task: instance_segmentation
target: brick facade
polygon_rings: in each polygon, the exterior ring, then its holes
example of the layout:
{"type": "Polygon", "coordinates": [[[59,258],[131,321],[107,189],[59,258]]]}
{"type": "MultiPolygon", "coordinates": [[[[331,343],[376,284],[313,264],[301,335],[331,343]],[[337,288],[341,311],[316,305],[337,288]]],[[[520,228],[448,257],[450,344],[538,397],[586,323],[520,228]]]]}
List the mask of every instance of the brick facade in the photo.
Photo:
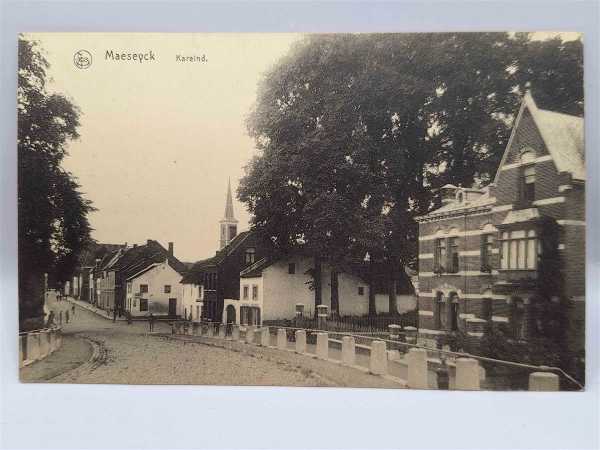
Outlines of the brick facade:
{"type": "Polygon", "coordinates": [[[549,267],[557,267],[561,282],[551,294],[571,301],[568,336],[573,349],[582,349],[584,344],[585,246],[585,179],[580,168],[584,166],[582,119],[538,109],[530,95],[523,102],[509,142],[493,183],[482,189],[466,189],[449,185],[442,187],[442,207],[419,218],[419,327],[422,336],[429,337],[457,330],[466,332],[469,336],[480,337],[484,331],[486,322],[505,324],[519,338],[527,338],[535,319],[533,306],[539,293],[540,280],[549,273],[549,267]],[[556,124],[571,127],[565,132],[556,129],[556,124]],[[565,142],[565,136],[572,137],[575,143],[565,142]]]}

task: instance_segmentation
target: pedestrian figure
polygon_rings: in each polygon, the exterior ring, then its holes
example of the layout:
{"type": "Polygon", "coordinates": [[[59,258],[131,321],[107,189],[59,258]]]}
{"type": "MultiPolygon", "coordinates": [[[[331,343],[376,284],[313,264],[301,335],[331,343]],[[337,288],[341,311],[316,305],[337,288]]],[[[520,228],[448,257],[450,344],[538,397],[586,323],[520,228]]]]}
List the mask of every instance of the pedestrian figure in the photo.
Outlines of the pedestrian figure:
{"type": "Polygon", "coordinates": [[[127,324],[130,325],[132,324],[132,316],[130,312],[128,311],[126,311],[127,324]]]}
{"type": "Polygon", "coordinates": [[[69,323],[69,310],[67,309],[65,313],[66,324],[67,323],[69,323]]]}
{"type": "Polygon", "coordinates": [[[116,322],[117,314],[117,312],[116,307],[113,311],[113,322],[116,322]]]}
{"type": "Polygon", "coordinates": [[[63,310],[59,311],[59,325],[62,326],[63,316],[63,312],[61,311],[63,310]]]}
{"type": "Polygon", "coordinates": [[[75,312],[75,305],[72,305],[72,315],[74,318],[75,312]]]}
{"type": "Polygon", "coordinates": [[[50,311],[46,325],[47,328],[51,328],[51,327],[55,326],[55,314],[53,310],[51,311],[50,311]]]}
{"type": "Polygon", "coordinates": [[[153,313],[150,313],[149,318],[149,331],[152,332],[154,331],[154,318],[153,313]]]}

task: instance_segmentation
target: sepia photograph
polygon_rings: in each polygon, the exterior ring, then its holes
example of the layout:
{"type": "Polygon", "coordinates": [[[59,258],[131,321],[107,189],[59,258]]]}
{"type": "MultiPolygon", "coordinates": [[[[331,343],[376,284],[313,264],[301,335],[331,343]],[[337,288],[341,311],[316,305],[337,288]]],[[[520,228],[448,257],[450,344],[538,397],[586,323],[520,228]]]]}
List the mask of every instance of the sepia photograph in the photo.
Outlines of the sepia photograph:
{"type": "Polygon", "coordinates": [[[19,378],[22,383],[161,385],[286,386],[483,391],[581,391],[585,389],[586,164],[584,134],[584,35],[576,32],[508,31],[502,32],[370,33],[150,33],[24,32],[18,36],[17,107],[19,378]]]}

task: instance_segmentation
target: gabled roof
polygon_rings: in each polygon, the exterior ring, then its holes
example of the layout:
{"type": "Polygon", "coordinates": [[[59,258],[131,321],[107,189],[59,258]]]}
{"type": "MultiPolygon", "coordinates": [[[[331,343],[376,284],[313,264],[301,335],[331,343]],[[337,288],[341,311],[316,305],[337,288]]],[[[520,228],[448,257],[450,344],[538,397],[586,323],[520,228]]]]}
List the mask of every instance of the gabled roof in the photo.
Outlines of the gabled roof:
{"type": "MultiPolygon", "coordinates": [[[[529,111],[559,172],[569,172],[575,180],[585,180],[584,118],[551,111],[539,109],[528,91],[524,97],[517,117],[512,128],[510,139],[506,147],[499,168],[505,164],[514,139],[525,110],[529,111]]],[[[490,195],[488,186],[479,190],[483,194],[473,200],[460,202],[455,200],[422,216],[417,217],[416,220],[427,219],[440,215],[450,215],[472,210],[485,210],[492,206],[497,200],[490,195]]],[[[448,184],[439,189],[454,188],[472,192],[478,190],[461,188],[448,184]]],[[[501,171],[497,170],[495,184],[501,171]]]]}
{"type": "Polygon", "coordinates": [[[250,231],[243,231],[237,235],[230,241],[228,245],[217,251],[213,259],[215,264],[218,264],[225,260],[227,256],[234,252],[250,235],[250,231]]]}
{"type": "Polygon", "coordinates": [[[154,263],[161,263],[167,260],[169,264],[173,269],[182,274],[186,273],[186,266],[168,252],[161,244],[154,240],[148,240],[146,244],[129,248],[120,255],[113,263],[109,265],[110,270],[118,271],[127,278],[154,263]]]}
{"type": "Polygon", "coordinates": [[[262,276],[262,271],[277,261],[271,258],[263,258],[246,268],[240,272],[240,278],[253,278],[262,276]]]}
{"type": "Polygon", "coordinates": [[[87,244],[80,254],[78,260],[78,264],[80,268],[87,267],[94,267],[96,264],[96,259],[102,260],[106,255],[106,254],[114,252],[126,246],[123,244],[108,244],[100,243],[93,241],[87,244]]]}
{"type": "Polygon", "coordinates": [[[215,256],[196,262],[190,270],[186,273],[181,281],[184,284],[201,284],[203,280],[203,275],[207,270],[215,268],[225,261],[227,257],[237,249],[250,235],[250,231],[243,231],[233,238],[228,245],[216,252],[215,256]]]}
{"type": "Polygon", "coordinates": [[[127,280],[128,281],[138,277],[151,270],[161,265],[161,263],[153,263],[136,273],[128,277],[127,280]]]}
{"type": "MultiPolygon", "coordinates": [[[[547,149],[559,172],[569,172],[574,179],[583,181],[586,177],[585,164],[584,133],[584,118],[538,108],[531,94],[527,92],[524,97],[517,117],[512,129],[510,138],[500,164],[500,168],[505,164],[508,154],[525,110],[529,111],[543,139],[547,149]]],[[[499,171],[497,171],[495,181],[497,182],[499,171]]]]}

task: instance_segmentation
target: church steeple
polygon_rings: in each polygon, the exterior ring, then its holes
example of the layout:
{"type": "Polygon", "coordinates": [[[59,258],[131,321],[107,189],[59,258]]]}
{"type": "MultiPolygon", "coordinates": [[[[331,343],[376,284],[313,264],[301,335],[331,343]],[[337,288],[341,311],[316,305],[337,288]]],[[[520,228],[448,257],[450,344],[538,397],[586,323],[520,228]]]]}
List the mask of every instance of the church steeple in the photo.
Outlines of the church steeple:
{"type": "Polygon", "coordinates": [[[232,198],[231,189],[230,179],[228,179],[227,193],[224,217],[220,222],[220,233],[219,248],[221,249],[228,245],[231,240],[237,235],[237,225],[238,221],[234,218],[233,202],[232,198]]]}
{"type": "Polygon", "coordinates": [[[227,195],[226,202],[224,218],[226,220],[235,220],[234,216],[233,205],[231,190],[230,179],[229,177],[228,180],[227,195]]]}

